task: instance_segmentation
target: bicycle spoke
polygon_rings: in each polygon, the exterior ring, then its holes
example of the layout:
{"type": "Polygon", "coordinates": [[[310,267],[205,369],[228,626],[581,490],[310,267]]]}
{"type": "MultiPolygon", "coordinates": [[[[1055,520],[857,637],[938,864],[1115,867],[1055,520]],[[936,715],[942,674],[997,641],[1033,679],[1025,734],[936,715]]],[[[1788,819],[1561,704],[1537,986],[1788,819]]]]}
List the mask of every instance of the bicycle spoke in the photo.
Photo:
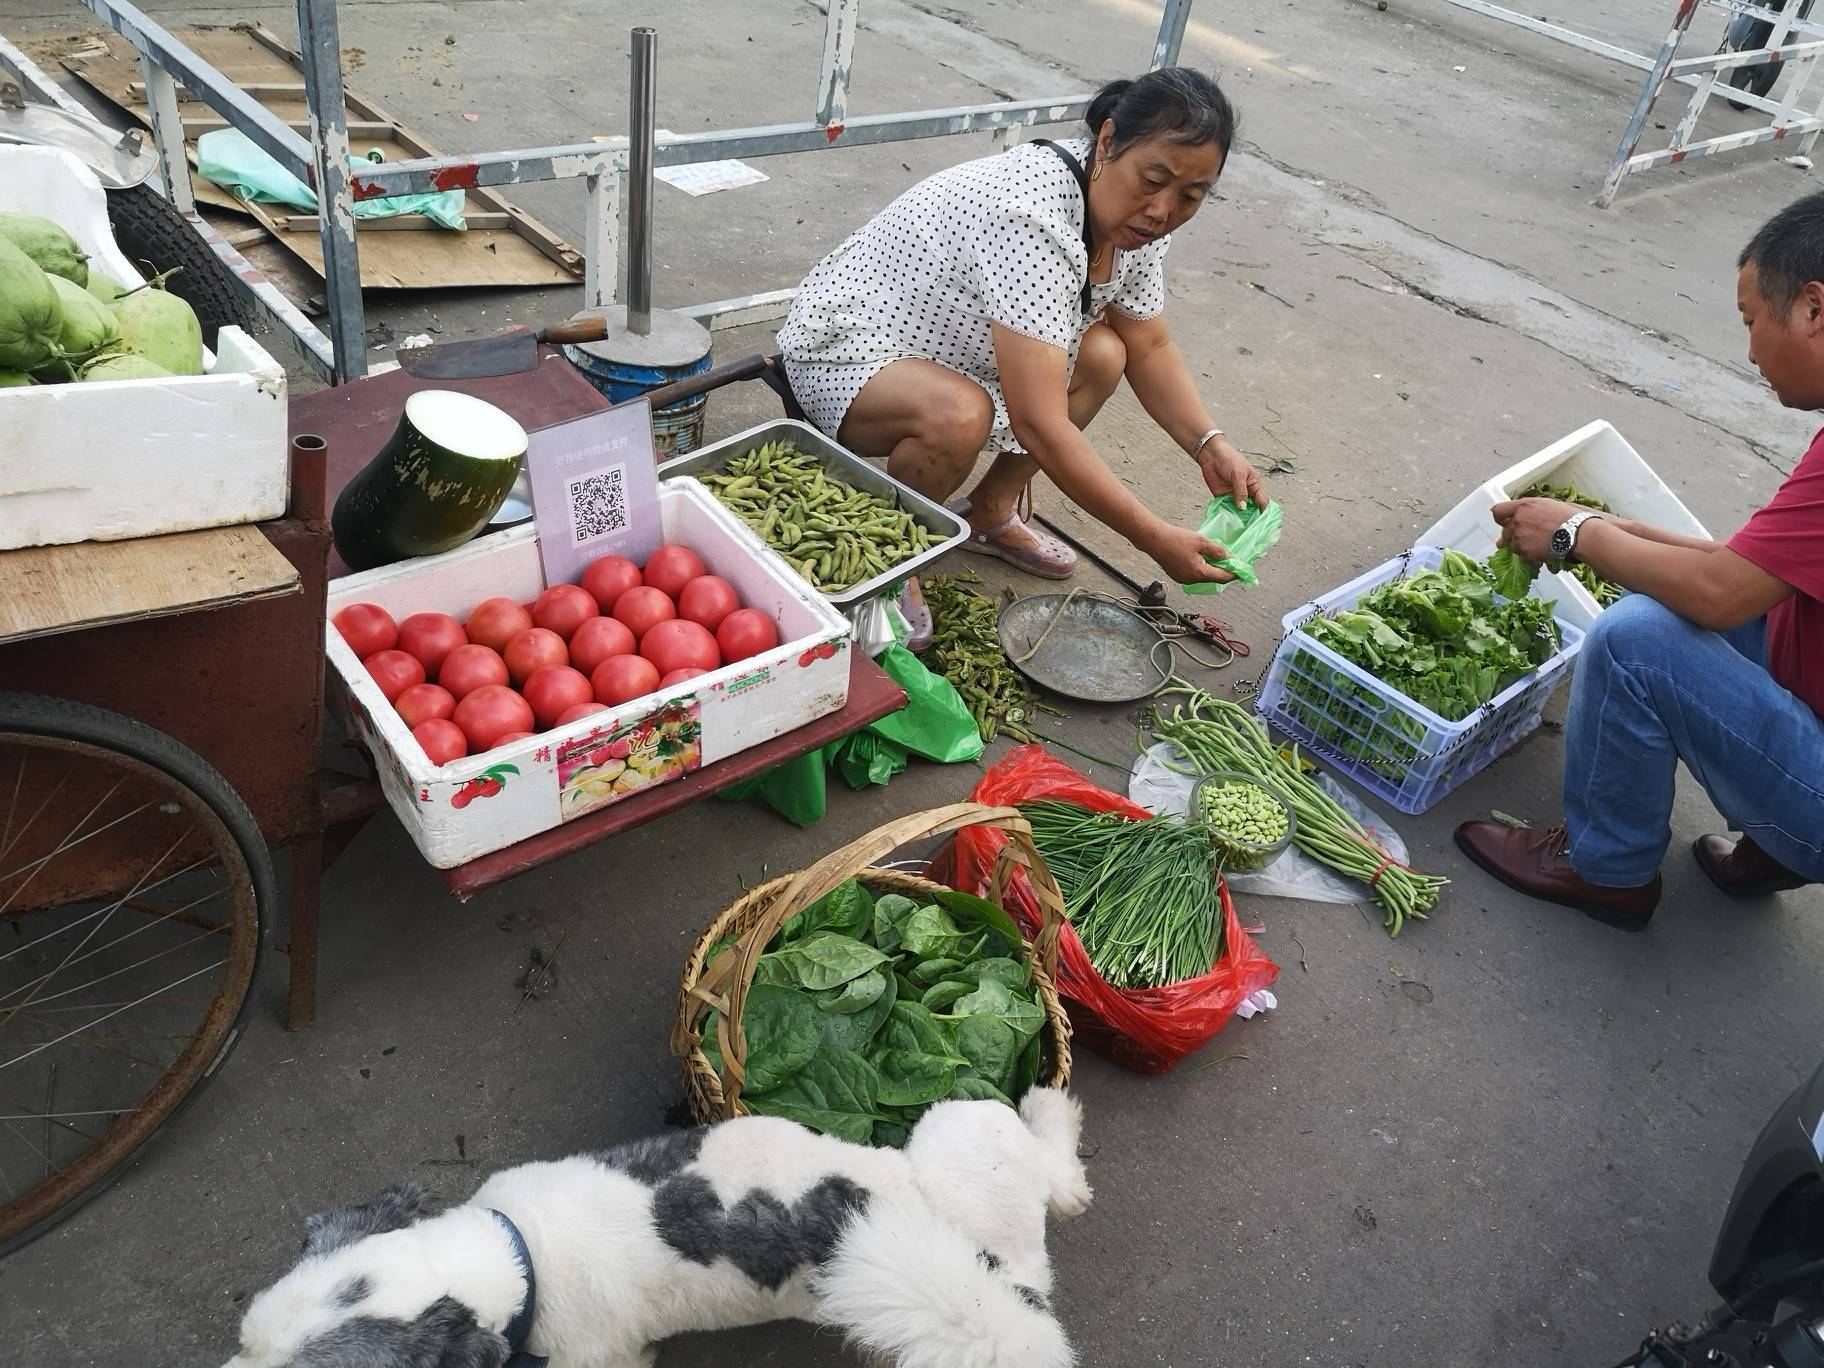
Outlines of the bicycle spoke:
{"type": "MultiPolygon", "coordinates": [[[[154,952],[132,963],[99,975],[87,983],[36,998],[31,1004],[40,1009],[45,1004],[67,997],[175,952],[209,939],[218,933],[214,931],[207,931],[195,937],[154,952]]],[[[90,952],[81,959],[89,958],[139,933],[134,931],[90,952]]]]}
{"type": "MultiPolygon", "coordinates": [[[[133,809],[103,826],[74,840],[67,837],[53,850],[26,865],[0,877],[0,882],[5,882],[28,870],[32,871],[12,892],[5,903],[0,905],[0,913],[7,911],[19,894],[43,868],[47,864],[58,855],[100,835],[152,806],[148,803],[133,809]]],[[[72,837],[121,786],[124,780],[119,780],[84,816],[72,831],[72,837]]]]}
{"type": "MultiPolygon", "coordinates": [[[[48,940],[53,939],[97,918],[106,916],[121,905],[117,903],[101,907],[0,955],[1,963],[48,940]]],[[[200,860],[186,865],[139,891],[151,892],[200,867],[204,862],[200,860]]],[[[149,923],[140,930],[148,929],[157,923],[149,923]]],[[[139,933],[127,932],[128,936],[139,933]]]]}
{"type": "MultiPolygon", "coordinates": [[[[149,994],[97,1019],[88,1026],[78,1027],[50,1041],[44,1042],[11,1059],[0,1063],[0,1070],[12,1067],[61,1042],[82,1033],[90,1028],[150,999],[155,994],[149,994]]],[[[155,992],[162,992],[182,984],[211,971],[218,966],[208,966],[178,979],[155,992]]]]}

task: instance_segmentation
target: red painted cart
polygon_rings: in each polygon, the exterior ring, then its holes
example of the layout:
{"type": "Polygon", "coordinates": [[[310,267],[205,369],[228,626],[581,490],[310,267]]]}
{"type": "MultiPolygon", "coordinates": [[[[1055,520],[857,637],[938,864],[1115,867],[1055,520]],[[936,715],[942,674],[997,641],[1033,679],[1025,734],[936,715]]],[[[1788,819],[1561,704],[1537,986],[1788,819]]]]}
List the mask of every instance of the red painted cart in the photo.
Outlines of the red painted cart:
{"type": "MultiPolygon", "coordinates": [[[[327,755],[322,716],[327,581],[341,572],[326,525],[328,501],[389,435],[406,395],[428,383],[395,372],[292,400],[293,484],[290,515],[271,524],[118,543],[0,553],[0,1255],[21,1245],[93,1195],[188,1102],[226,1057],[244,1024],[268,923],[288,962],[287,1026],[298,1029],[314,1019],[320,873],[383,803],[365,756],[349,746],[327,755]],[[283,917],[269,850],[289,851],[289,900],[283,917]]],[[[851,732],[904,705],[904,693],[857,651],[845,708],[811,725],[441,875],[458,899],[660,816],[851,732]]],[[[503,407],[529,429],[585,414],[607,402],[562,361],[546,356],[533,372],[455,384],[503,407]]]]}

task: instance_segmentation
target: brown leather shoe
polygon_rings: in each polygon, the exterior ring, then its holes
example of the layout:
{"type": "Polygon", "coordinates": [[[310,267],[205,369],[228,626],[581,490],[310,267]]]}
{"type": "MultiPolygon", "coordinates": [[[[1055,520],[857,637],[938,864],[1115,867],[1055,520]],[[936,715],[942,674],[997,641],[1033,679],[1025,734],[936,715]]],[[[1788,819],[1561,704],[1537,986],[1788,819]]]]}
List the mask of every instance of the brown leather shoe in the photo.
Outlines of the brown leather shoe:
{"type": "Polygon", "coordinates": [[[1512,827],[1495,821],[1479,820],[1462,823],[1454,834],[1457,844],[1477,865],[1507,886],[1534,897],[1571,907],[1603,923],[1631,931],[1645,931],[1662,892],[1662,880],[1657,872],[1649,883],[1628,889],[1595,885],[1578,876],[1568,860],[1568,834],[1563,826],[1545,830],[1512,827]]]}
{"type": "Polygon", "coordinates": [[[1760,848],[1750,837],[1744,836],[1733,842],[1721,835],[1705,835],[1694,842],[1693,852],[1700,867],[1717,887],[1726,894],[1741,898],[1762,897],[1803,887],[1810,881],[1792,872],[1760,848]]]}

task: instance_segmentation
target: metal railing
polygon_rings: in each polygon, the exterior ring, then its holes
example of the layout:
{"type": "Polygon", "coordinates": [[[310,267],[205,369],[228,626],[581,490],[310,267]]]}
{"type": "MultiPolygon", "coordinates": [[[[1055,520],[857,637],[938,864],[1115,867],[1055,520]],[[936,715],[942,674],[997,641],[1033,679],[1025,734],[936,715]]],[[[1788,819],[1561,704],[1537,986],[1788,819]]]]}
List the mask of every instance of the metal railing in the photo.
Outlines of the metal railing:
{"type": "MultiPolygon", "coordinates": [[[[355,201],[405,194],[580,178],[588,196],[585,236],[585,302],[598,308],[616,301],[623,182],[634,169],[635,144],[630,138],[350,166],[334,0],[297,0],[302,75],[310,112],[311,138],[306,141],[127,0],[80,0],[143,55],[150,113],[167,186],[189,188],[174,87],[169,98],[153,98],[155,81],[180,84],[317,192],[331,346],[325,356],[321,334],[291,308],[268,310],[277,325],[298,335],[305,358],[337,383],[366,373],[355,201]]],[[[640,150],[656,168],[718,159],[778,156],[989,131],[1006,141],[1021,129],[1081,119],[1090,93],[849,118],[847,102],[861,0],[829,0],[816,112],[810,121],[687,134],[642,132],[640,150]]],[[[795,291],[781,290],[691,306],[681,311],[713,326],[731,326],[780,316],[795,291]]],[[[1176,62],[1193,0],[1165,0],[1150,62],[1154,68],[1176,62]]],[[[651,244],[649,197],[633,209],[628,254],[642,279],[651,244]]],[[[192,216],[213,245],[221,240],[192,216]]],[[[628,301],[650,309],[650,297],[628,301]]]]}

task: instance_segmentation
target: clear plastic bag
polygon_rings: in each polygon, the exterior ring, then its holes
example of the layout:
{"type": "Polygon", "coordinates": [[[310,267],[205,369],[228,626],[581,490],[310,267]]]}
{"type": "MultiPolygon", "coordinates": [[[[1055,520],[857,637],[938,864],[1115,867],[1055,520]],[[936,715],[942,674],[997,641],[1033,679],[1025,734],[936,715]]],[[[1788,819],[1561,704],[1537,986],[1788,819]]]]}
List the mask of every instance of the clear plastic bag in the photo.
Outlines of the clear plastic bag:
{"type": "MultiPolygon", "coordinates": [[[[1210,500],[1198,530],[1200,534],[1223,547],[1229,554],[1215,565],[1235,575],[1234,581],[1251,586],[1259,584],[1254,565],[1280,538],[1284,514],[1278,501],[1270,502],[1264,510],[1252,503],[1239,507],[1231,494],[1210,500]]],[[[1209,595],[1221,592],[1231,582],[1201,582],[1181,587],[1191,595],[1209,595]]]]}
{"type": "MultiPolygon", "coordinates": [[[[1293,845],[1270,864],[1257,871],[1225,873],[1225,881],[1234,892],[1334,903],[1354,903],[1372,900],[1373,894],[1365,884],[1348,878],[1313,859],[1293,845]]],[[[1128,795],[1132,802],[1156,814],[1187,812],[1196,777],[1178,773],[1169,766],[1186,767],[1187,760],[1171,743],[1156,743],[1139,757],[1130,776],[1128,795]]],[[[1408,850],[1398,833],[1380,816],[1329,775],[1320,773],[1316,781],[1344,810],[1361,822],[1385,854],[1402,864],[1408,861],[1408,850]]]]}

